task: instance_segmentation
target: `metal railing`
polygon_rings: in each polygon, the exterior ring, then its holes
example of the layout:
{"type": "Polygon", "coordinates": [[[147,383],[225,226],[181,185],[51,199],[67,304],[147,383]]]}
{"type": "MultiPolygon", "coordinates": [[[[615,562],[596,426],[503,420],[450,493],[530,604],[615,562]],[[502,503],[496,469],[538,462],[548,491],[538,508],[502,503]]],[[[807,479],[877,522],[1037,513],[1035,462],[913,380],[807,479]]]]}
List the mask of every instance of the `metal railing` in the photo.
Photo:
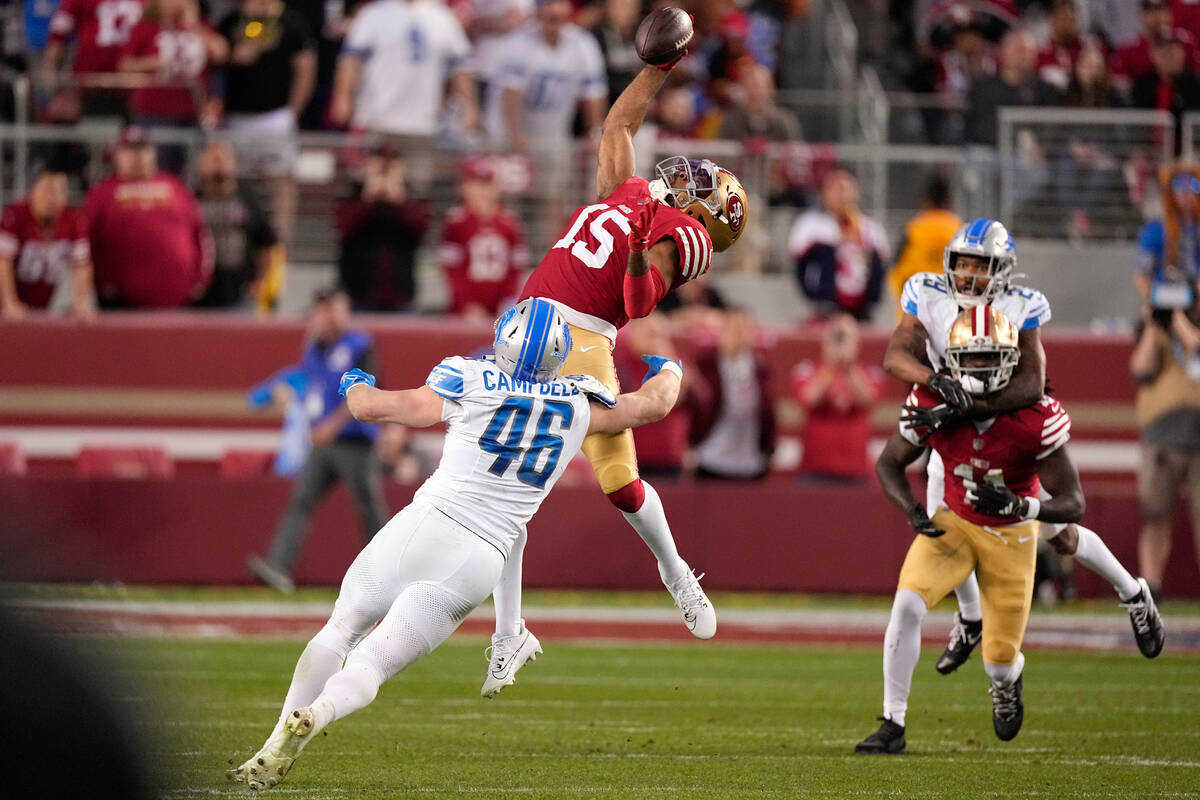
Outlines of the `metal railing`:
{"type": "Polygon", "coordinates": [[[1147,192],[1154,192],[1154,174],[1157,166],[1174,158],[1174,117],[1167,111],[1117,109],[1001,108],[998,115],[998,170],[1000,182],[999,213],[1018,237],[1123,240],[1133,239],[1144,220],[1143,205],[1149,206],[1147,192]]]}

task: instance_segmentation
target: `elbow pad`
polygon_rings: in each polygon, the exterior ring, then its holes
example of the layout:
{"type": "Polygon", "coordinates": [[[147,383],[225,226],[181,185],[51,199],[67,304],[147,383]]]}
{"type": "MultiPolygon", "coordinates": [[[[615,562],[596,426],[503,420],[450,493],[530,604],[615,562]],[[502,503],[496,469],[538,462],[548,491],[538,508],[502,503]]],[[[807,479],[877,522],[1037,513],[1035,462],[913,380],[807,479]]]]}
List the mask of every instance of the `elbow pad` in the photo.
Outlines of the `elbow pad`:
{"type": "Polygon", "coordinates": [[[667,292],[661,274],[652,264],[645,274],[640,276],[633,276],[627,273],[624,278],[623,289],[625,313],[631,318],[641,318],[650,314],[667,292]]]}

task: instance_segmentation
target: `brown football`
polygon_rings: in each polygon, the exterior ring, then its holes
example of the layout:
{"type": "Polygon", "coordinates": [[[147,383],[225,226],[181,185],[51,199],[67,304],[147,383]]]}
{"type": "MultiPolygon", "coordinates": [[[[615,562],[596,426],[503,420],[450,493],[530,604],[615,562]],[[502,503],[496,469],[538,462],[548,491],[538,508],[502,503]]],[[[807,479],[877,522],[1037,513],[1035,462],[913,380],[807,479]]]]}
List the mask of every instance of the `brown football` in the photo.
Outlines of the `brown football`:
{"type": "Polygon", "coordinates": [[[638,56],[647,64],[658,66],[668,64],[678,59],[688,47],[693,37],[693,27],[691,18],[688,13],[677,7],[665,7],[654,11],[645,17],[637,29],[635,37],[635,45],[638,56]]]}

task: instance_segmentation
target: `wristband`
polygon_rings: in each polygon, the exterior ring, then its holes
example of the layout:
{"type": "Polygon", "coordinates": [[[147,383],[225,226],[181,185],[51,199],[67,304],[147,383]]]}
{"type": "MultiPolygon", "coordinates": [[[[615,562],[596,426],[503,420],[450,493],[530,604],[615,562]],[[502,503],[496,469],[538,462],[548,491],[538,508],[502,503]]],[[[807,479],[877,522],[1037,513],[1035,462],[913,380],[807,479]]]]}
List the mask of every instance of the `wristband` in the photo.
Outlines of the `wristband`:
{"type": "Polygon", "coordinates": [[[658,372],[670,372],[676,375],[676,377],[682,382],[683,372],[682,367],[676,361],[668,360],[662,366],[658,372]]]}
{"type": "Polygon", "coordinates": [[[1029,496],[1024,498],[1027,504],[1027,511],[1022,515],[1022,519],[1029,521],[1037,520],[1040,510],[1040,498],[1033,496],[1029,496]]]}

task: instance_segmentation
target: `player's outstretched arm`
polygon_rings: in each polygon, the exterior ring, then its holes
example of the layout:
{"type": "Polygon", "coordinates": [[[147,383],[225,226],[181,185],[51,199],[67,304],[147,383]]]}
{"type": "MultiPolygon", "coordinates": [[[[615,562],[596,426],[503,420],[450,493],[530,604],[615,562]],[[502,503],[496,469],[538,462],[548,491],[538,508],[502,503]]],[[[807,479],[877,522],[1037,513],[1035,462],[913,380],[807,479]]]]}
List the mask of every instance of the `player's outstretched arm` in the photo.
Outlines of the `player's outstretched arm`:
{"type": "Polygon", "coordinates": [[[427,386],[409,390],[387,391],[375,388],[375,376],[356,369],[348,372],[343,376],[338,392],[346,398],[347,408],[355,419],[368,423],[397,423],[413,427],[425,427],[441,422],[444,400],[427,386]]]}
{"type": "Polygon", "coordinates": [[[587,433],[614,433],[660,420],[668,414],[674,406],[678,397],[683,369],[676,361],[660,356],[645,356],[641,357],[650,366],[641,386],[636,392],[619,394],[615,407],[593,406],[587,433]]]}
{"type": "Polygon", "coordinates": [[[893,377],[907,384],[925,385],[934,372],[927,362],[926,344],[929,338],[925,328],[915,315],[905,313],[890,337],[885,353],[883,364],[885,371],[893,377]]]}
{"type": "Polygon", "coordinates": [[[604,122],[598,152],[597,199],[606,198],[623,182],[635,174],[636,160],[633,144],[633,137],[641,125],[654,97],[666,81],[668,72],[657,67],[647,65],[622,92],[609,110],[604,122]]]}
{"type": "Polygon", "coordinates": [[[1046,359],[1044,349],[1040,340],[1040,328],[1020,331],[1019,339],[1020,359],[1009,384],[994,397],[974,399],[971,416],[987,417],[1028,407],[1040,401],[1045,392],[1046,359]]]}

